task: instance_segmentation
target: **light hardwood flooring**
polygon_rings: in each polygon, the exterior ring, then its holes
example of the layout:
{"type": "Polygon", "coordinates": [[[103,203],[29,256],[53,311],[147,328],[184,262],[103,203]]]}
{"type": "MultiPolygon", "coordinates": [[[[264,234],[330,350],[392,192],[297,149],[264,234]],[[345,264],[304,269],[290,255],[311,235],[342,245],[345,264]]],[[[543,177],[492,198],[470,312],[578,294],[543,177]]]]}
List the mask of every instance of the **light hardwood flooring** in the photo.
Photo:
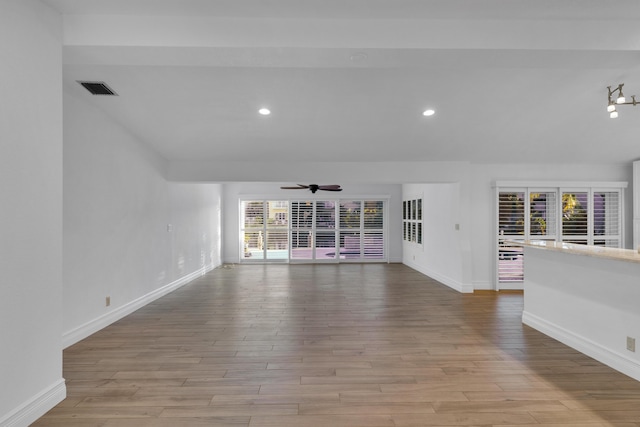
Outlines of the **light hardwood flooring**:
{"type": "Polygon", "coordinates": [[[40,427],[142,427],[213,426],[286,427],[471,426],[640,427],[640,383],[522,324],[522,293],[481,292],[462,295],[401,264],[344,264],[340,265],[246,265],[217,269],[65,350],[64,371],[69,397],[33,425],[40,427]]]}

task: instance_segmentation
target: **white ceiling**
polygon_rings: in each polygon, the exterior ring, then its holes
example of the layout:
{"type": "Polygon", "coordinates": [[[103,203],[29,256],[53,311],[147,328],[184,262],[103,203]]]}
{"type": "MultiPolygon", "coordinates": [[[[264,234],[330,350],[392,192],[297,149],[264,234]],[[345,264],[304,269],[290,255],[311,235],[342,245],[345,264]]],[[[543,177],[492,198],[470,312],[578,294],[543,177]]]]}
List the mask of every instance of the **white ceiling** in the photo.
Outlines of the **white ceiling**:
{"type": "Polygon", "coordinates": [[[263,161],[445,161],[555,163],[626,163],[640,157],[640,107],[621,106],[619,119],[609,119],[606,109],[607,87],[624,83],[626,97],[640,92],[640,3],[636,0],[411,0],[41,0],[64,13],[64,80],[66,92],[85,98],[170,160],[263,161]],[[76,80],[103,80],[118,93],[117,97],[91,96],[76,80]],[[257,109],[266,105],[274,112],[269,117],[258,116],[257,109]],[[422,117],[422,111],[430,106],[436,110],[434,117],[422,117]]]}

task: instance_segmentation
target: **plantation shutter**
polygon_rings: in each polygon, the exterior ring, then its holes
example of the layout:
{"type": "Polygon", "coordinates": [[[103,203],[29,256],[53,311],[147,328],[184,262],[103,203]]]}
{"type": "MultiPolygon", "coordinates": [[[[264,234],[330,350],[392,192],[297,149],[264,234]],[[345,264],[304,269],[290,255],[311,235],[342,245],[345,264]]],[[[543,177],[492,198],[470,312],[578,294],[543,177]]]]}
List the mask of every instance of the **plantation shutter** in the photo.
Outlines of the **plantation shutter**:
{"type": "Polygon", "coordinates": [[[589,192],[585,191],[568,191],[562,193],[562,241],[578,244],[588,244],[589,240],[589,192]]]}
{"type": "Polygon", "coordinates": [[[250,259],[264,259],[264,218],[265,214],[264,201],[247,201],[242,203],[243,225],[243,241],[244,243],[243,258],[250,259]]]}
{"type": "Polygon", "coordinates": [[[554,191],[532,191],[529,195],[530,204],[528,220],[529,226],[528,228],[527,239],[548,240],[555,240],[557,236],[557,193],[554,191]]]}
{"type": "Polygon", "coordinates": [[[363,256],[367,259],[384,259],[384,201],[364,201],[363,218],[364,237],[363,238],[363,256]]]}
{"type": "Polygon", "coordinates": [[[524,277],[524,262],[522,248],[517,242],[521,240],[543,240],[560,241],[575,244],[585,244],[619,248],[623,246],[623,193],[621,183],[613,183],[611,187],[602,188],[584,187],[564,188],[560,187],[540,189],[534,187],[514,188],[497,188],[497,209],[498,249],[497,272],[498,282],[513,282],[522,281],[524,277]]]}
{"type": "Polygon", "coordinates": [[[315,259],[334,259],[337,257],[336,248],[336,235],[335,231],[336,223],[336,205],[335,201],[316,201],[315,240],[315,259]]]}
{"type": "Polygon", "coordinates": [[[313,217],[314,203],[311,201],[291,201],[291,259],[313,259],[313,217]]]}
{"type": "Polygon", "coordinates": [[[509,242],[511,240],[521,240],[524,238],[525,226],[525,191],[500,191],[498,197],[498,228],[499,232],[498,241],[498,280],[501,282],[507,282],[522,281],[524,276],[523,269],[522,246],[509,242]]]}
{"type": "Polygon", "coordinates": [[[598,246],[621,247],[621,224],[622,218],[620,198],[620,191],[594,191],[593,198],[593,244],[598,246]]]}
{"type": "Polygon", "coordinates": [[[361,252],[361,201],[340,201],[339,215],[340,231],[339,235],[340,249],[340,257],[344,259],[359,259],[361,252]]]}
{"type": "Polygon", "coordinates": [[[386,223],[385,218],[386,200],[259,200],[241,201],[240,235],[243,242],[242,261],[249,261],[334,261],[339,259],[349,261],[377,261],[386,259],[386,223]]]}

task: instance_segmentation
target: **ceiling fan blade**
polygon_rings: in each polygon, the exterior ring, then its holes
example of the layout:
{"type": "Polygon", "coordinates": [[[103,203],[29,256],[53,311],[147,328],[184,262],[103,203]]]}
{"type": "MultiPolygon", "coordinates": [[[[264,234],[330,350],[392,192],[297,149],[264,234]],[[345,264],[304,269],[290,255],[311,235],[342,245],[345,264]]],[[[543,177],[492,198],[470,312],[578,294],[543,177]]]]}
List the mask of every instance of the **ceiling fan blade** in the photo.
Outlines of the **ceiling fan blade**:
{"type": "Polygon", "coordinates": [[[314,194],[317,190],[332,191],[342,191],[341,186],[332,184],[330,185],[321,185],[313,184],[307,185],[297,184],[297,186],[281,186],[280,189],[309,189],[314,194]]]}
{"type": "Polygon", "coordinates": [[[279,187],[282,189],[306,189],[310,187],[306,185],[297,184],[297,186],[285,186],[279,187]]]}

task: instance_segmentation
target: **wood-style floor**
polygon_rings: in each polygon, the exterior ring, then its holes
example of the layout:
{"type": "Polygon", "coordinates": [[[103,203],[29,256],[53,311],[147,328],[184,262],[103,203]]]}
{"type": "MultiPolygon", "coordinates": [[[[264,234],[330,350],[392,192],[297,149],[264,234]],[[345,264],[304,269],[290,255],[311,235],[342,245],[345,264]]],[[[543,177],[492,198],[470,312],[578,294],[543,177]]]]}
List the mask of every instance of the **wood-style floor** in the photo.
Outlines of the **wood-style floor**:
{"type": "Polygon", "coordinates": [[[52,427],[126,427],[229,426],[270,427],[485,426],[640,427],[640,383],[521,324],[522,294],[485,292],[462,295],[400,264],[338,265],[248,265],[217,269],[64,351],[64,375],[67,380],[68,398],[33,425],[52,427]]]}

